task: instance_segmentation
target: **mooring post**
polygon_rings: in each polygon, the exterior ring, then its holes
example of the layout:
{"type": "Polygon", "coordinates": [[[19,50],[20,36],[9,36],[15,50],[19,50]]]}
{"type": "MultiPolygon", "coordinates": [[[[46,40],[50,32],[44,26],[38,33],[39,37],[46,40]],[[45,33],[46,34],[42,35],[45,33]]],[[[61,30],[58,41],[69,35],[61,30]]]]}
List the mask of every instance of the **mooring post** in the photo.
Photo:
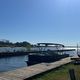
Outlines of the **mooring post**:
{"type": "Polygon", "coordinates": [[[74,69],[69,69],[70,80],[76,80],[74,69]]]}

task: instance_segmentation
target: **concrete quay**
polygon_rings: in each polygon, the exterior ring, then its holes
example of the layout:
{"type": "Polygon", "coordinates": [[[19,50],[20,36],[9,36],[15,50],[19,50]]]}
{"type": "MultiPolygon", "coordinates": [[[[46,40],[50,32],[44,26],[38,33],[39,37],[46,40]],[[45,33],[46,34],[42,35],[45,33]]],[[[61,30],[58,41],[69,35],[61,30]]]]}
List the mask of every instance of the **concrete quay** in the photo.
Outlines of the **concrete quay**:
{"type": "Polygon", "coordinates": [[[71,61],[70,57],[69,57],[62,59],[58,61],[51,63],[42,63],[34,65],[27,67],[25,67],[18,69],[6,72],[4,72],[0,73],[0,80],[22,80],[26,79],[27,80],[29,78],[41,73],[54,69],[58,67],[66,64],[71,62],[71,61]]]}

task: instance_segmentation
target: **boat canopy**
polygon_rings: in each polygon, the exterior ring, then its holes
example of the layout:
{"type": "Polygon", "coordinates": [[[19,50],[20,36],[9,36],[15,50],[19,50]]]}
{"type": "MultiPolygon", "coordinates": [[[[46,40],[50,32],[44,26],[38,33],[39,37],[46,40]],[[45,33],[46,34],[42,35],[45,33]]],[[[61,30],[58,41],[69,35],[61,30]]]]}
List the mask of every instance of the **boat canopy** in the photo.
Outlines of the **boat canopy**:
{"type": "Polygon", "coordinates": [[[38,46],[44,45],[45,46],[50,46],[51,45],[56,46],[60,46],[64,47],[64,45],[63,44],[51,43],[37,43],[38,46]]]}

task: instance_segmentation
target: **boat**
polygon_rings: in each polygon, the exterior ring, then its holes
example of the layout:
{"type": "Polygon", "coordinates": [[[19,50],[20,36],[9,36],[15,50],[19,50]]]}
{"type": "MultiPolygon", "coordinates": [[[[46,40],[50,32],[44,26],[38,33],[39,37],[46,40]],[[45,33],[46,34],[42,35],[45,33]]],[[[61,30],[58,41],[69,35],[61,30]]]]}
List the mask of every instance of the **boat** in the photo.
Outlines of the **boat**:
{"type": "Polygon", "coordinates": [[[57,61],[63,58],[69,57],[69,54],[65,54],[66,51],[74,51],[74,49],[64,49],[65,46],[63,44],[49,43],[37,43],[37,44],[33,49],[32,48],[33,52],[37,51],[38,53],[32,53],[28,55],[28,61],[26,61],[26,62],[28,66],[40,63],[49,63],[57,61]]]}

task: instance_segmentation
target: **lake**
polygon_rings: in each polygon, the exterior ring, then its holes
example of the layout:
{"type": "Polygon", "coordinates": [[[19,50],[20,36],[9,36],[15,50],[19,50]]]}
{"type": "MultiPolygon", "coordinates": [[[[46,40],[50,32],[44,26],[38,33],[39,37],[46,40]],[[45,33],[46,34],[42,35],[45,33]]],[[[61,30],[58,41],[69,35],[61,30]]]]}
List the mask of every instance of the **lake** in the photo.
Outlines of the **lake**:
{"type": "MultiPolygon", "coordinates": [[[[29,60],[28,59],[28,56],[26,55],[22,56],[18,56],[14,57],[0,58],[0,72],[4,72],[7,71],[12,70],[23,67],[27,67],[27,65],[25,61],[29,60]]],[[[68,54],[72,55],[76,55],[76,53],[74,52],[68,52],[68,54]]]]}
{"type": "Polygon", "coordinates": [[[21,56],[11,57],[4,58],[0,58],[0,72],[4,72],[7,71],[12,70],[23,67],[26,67],[27,65],[25,61],[26,60],[28,60],[28,56],[26,54],[25,56],[21,56]]]}

